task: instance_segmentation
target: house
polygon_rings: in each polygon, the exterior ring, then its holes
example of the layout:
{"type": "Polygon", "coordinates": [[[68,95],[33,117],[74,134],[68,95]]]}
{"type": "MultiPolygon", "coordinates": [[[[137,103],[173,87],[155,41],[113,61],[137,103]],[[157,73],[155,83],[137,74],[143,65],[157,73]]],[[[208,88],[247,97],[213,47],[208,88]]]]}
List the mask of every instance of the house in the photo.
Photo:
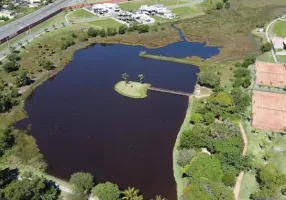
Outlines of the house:
{"type": "Polygon", "coordinates": [[[141,24],[150,24],[155,23],[155,19],[143,13],[138,12],[134,14],[133,13],[132,17],[134,20],[141,24]]]}
{"type": "Polygon", "coordinates": [[[107,7],[102,4],[96,4],[98,5],[94,5],[92,8],[92,10],[95,12],[93,13],[102,14],[108,13],[108,11],[107,7]]]}
{"type": "Polygon", "coordinates": [[[29,3],[32,4],[40,4],[42,0],[29,0],[29,3]]]}
{"type": "Polygon", "coordinates": [[[115,13],[119,13],[121,11],[119,6],[117,4],[111,3],[106,3],[102,4],[98,4],[93,6],[92,8],[95,13],[100,14],[107,14],[105,13],[111,14],[111,15],[115,13]]]}
{"type": "Polygon", "coordinates": [[[115,15],[117,19],[124,21],[130,21],[134,18],[132,18],[132,13],[131,13],[127,11],[121,11],[117,13],[115,14],[117,15],[115,15]]]}

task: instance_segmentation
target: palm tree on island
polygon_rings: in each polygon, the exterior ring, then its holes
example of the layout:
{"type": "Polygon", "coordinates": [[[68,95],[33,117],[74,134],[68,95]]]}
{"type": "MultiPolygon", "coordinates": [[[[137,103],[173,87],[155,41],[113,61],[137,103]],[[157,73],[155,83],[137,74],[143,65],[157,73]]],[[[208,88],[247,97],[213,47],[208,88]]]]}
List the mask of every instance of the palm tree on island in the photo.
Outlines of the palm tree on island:
{"type": "Polygon", "coordinates": [[[122,74],[122,77],[126,83],[128,83],[128,79],[129,75],[125,72],[126,73],[122,74]]]}
{"type": "Polygon", "coordinates": [[[140,81],[141,85],[143,83],[142,80],[144,79],[144,75],[142,73],[138,75],[138,77],[140,81]]]}

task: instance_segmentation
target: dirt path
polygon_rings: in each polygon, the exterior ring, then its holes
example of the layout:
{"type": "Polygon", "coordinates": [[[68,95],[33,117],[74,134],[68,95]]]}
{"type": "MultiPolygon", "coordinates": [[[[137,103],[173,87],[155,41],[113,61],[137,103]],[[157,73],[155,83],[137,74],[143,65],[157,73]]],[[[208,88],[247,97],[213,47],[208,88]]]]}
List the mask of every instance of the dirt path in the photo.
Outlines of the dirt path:
{"type": "MultiPolygon", "coordinates": [[[[236,184],[235,184],[234,188],[234,192],[235,200],[239,200],[239,196],[240,190],[241,185],[244,173],[244,171],[241,171],[238,177],[237,178],[236,184]]],[[[240,121],[239,126],[242,136],[244,144],[243,153],[242,151],[242,156],[245,156],[247,152],[247,148],[248,142],[246,134],[244,129],[240,121]]]]}

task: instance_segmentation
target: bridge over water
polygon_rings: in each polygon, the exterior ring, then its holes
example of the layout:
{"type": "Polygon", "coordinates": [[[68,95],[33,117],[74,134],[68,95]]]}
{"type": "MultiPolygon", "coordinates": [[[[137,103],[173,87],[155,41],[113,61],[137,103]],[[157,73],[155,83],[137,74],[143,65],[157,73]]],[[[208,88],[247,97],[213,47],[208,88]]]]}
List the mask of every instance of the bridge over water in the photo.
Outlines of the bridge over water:
{"type": "Polygon", "coordinates": [[[188,97],[192,95],[192,93],[190,93],[179,91],[166,89],[154,87],[149,87],[148,89],[152,91],[160,92],[174,95],[186,96],[188,97]]]}

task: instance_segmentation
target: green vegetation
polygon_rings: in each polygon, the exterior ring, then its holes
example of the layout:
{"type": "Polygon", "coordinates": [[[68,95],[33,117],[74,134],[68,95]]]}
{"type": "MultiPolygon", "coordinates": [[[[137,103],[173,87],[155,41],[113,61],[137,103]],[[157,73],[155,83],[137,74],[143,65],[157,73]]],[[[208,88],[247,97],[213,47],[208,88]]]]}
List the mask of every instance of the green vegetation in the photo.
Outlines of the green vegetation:
{"type": "Polygon", "coordinates": [[[147,97],[148,88],[150,87],[150,84],[135,82],[128,81],[130,82],[123,81],[119,81],[114,87],[114,88],[116,91],[124,96],[132,98],[143,98],[147,97]]]}
{"type": "Polygon", "coordinates": [[[286,37],[286,21],[277,21],[273,26],[272,30],[274,35],[281,37],[286,37]]]}
{"type": "Polygon", "coordinates": [[[95,17],[97,16],[91,13],[86,11],[87,10],[81,9],[77,9],[73,11],[67,16],[67,19],[70,21],[74,21],[72,22],[76,21],[95,17]]]}
{"type": "Polygon", "coordinates": [[[11,170],[7,168],[0,171],[0,198],[3,200],[8,200],[41,199],[57,200],[59,197],[60,191],[54,182],[49,181],[44,178],[36,176],[31,173],[27,173],[22,176],[20,181],[18,179],[19,173],[17,169],[11,170]]]}
{"type": "Polygon", "coordinates": [[[102,19],[104,20],[99,20],[88,22],[88,24],[94,26],[96,28],[101,28],[106,29],[110,27],[118,29],[122,24],[121,24],[113,19],[102,19]]]}
{"type": "Polygon", "coordinates": [[[93,186],[93,177],[90,173],[82,172],[78,172],[73,174],[72,175],[69,182],[73,186],[73,190],[75,193],[70,195],[70,199],[74,200],[83,199],[87,199],[93,186]]]}
{"type": "Polygon", "coordinates": [[[260,50],[264,53],[265,52],[271,51],[273,47],[272,43],[268,42],[264,44],[263,44],[260,49],[262,49],[260,50]]]}
{"type": "Polygon", "coordinates": [[[219,75],[216,75],[218,74],[212,71],[206,71],[204,72],[200,72],[198,76],[198,83],[202,86],[204,86],[212,88],[218,87],[220,84],[220,79],[219,75]]]}
{"type": "Polygon", "coordinates": [[[173,13],[178,15],[181,18],[196,16],[204,14],[204,13],[201,8],[200,6],[194,6],[190,7],[180,7],[172,9],[172,11],[173,13]]]}
{"type": "Polygon", "coordinates": [[[102,183],[95,186],[92,190],[92,195],[97,196],[99,199],[104,200],[118,200],[120,199],[120,195],[121,193],[117,185],[109,182],[105,182],[107,183],[102,183]]]}

